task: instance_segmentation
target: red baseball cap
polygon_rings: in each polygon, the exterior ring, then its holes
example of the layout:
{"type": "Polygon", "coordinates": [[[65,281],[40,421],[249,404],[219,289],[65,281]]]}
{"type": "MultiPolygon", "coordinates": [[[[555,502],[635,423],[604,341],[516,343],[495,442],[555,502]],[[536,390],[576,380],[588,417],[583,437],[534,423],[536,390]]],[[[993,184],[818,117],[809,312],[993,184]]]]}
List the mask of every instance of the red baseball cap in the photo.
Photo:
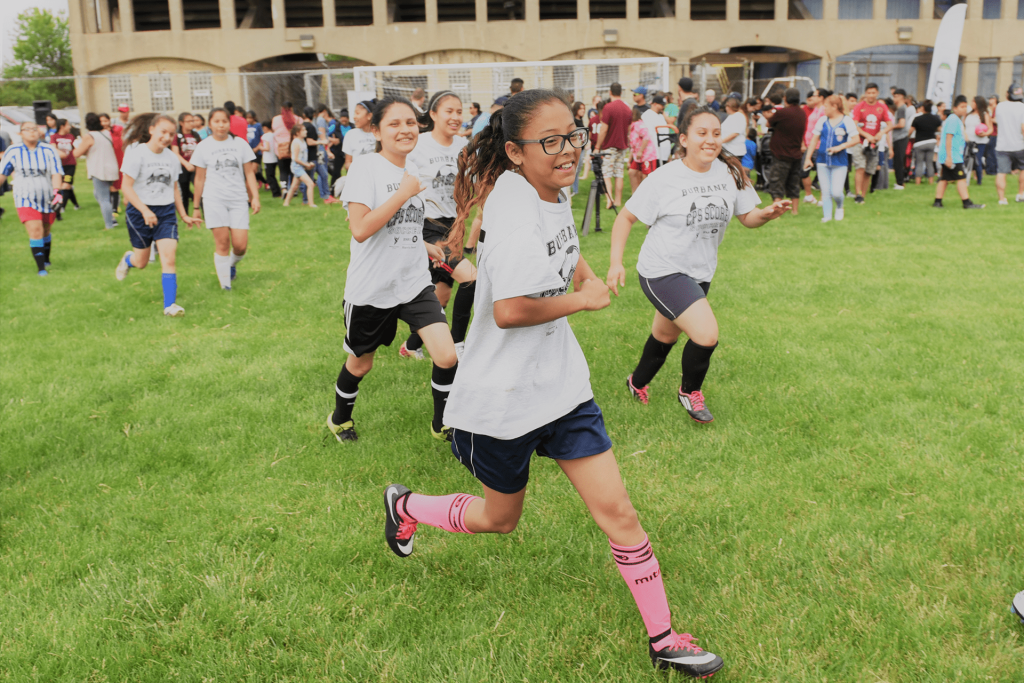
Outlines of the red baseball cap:
{"type": "Polygon", "coordinates": [[[129,112],[131,108],[127,105],[123,104],[118,106],[118,108],[117,108],[119,112],[129,112]]]}

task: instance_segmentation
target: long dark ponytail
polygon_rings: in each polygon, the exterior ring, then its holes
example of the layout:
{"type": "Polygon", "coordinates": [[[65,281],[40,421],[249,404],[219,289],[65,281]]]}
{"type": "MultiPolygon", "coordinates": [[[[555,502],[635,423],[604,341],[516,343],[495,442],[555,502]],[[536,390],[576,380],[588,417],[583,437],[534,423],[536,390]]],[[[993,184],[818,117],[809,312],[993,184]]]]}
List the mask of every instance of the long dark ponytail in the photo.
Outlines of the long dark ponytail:
{"type": "Polygon", "coordinates": [[[462,102],[461,98],[451,90],[443,90],[436,93],[431,97],[424,112],[418,116],[418,122],[420,126],[421,133],[431,132],[434,128],[435,124],[430,114],[437,111],[442,101],[448,97],[452,97],[462,102]]]}
{"type": "Polygon", "coordinates": [[[458,210],[446,244],[453,253],[461,253],[464,242],[465,222],[473,208],[483,204],[499,176],[514,165],[508,156],[504,146],[507,141],[521,139],[523,131],[528,125],[535,110],[546,102],[557,101],[569,108],[569,104],[559,92],[542,89],[523,90],[510,98],[503,108],[493,113],[488,124],[460,153],[458,161],[458,173],[455,180],[454,197],[458,210]]]}
{"type": "MultiPolygon", "coordinates": [[[[744,173],[740,159],[729,152],[723,146],[717,158],[728,166],[729,172],[736,184],[737,189],[742,190],[751,183],[744,173]]],[[[684,117],[683,124],[679,129],[680,134],[687,134],[694,119],[698,116],[708,114],[718,119],[717,112],[705,105],[690,108],[684,117]]],[[[681,146],[682,157],[685,158],[686,152],[685,146],[681,146]]]]}

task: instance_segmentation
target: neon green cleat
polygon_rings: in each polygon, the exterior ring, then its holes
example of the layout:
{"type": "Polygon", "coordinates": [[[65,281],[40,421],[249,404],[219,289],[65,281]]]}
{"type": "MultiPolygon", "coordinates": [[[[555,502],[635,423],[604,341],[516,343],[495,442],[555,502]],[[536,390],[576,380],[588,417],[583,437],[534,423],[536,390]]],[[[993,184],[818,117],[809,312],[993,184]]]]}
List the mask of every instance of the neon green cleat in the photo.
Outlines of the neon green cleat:
{"type": "Polygon", "coordinates": [[[430,430],[431,434],[434,439],[441,441],[451,442],[453,439],[453,431],[451,427],[446,426],[442,426],[438,432],[434,430],[431,423],[430,430]]]}
{"type": "Polygon", "coordinates": [[[354,422],[350,420],[340,425],[335,425],[332,420],[333,416],[333,411],[327,415],[327,427],[339,442],[350,441],[358,441],[358,436],[354,427],[354,422]]]}

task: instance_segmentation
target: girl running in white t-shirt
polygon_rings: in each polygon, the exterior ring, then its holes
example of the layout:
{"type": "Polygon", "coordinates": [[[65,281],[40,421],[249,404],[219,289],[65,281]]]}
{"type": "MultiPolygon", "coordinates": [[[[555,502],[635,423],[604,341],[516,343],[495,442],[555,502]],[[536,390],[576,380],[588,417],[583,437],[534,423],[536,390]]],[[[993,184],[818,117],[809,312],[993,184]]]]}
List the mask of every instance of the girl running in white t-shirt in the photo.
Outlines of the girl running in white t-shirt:
{"type": "Polygon", "coordinates": [[[657,668],[674,667],[693,676],[709,676],[723,665],[720,657],[696,647],[691,636],[673,631],[660,568],[623,484],[599,406],[594,403],[587,363],[566,316],[609,306],[609,291],[583,258],[570,204],[560,190],[571,186],[588,132],[576,125],[567,104],[552,90],[526,90],[513,96],[460,156],[456,194],[461,200],[448,245],[456,252],[461,248],[466,217],[485,195],[488,199],[480,240],[475,320],[444,416],[452,428],[452,451],[483,486],[483,498],[463,493],[441,496],[422,496],[397,483],[385,489],[385,535],[390,549],[402,558],[411,555],[418,523],[458,533],[510,533],[521,516],[532,453],[556,460],[611,543],[612,555],[636,602],[649,635],[649,655],[657,668]]]}
{"type": "Polygon", "coordinates": [[[655,170],[632,196],[614,222],[610,265],[606,282],[618,296],[618,287],[625,284],[624,251],[632,225],[639,220],[650,227],[641,249],[637,265],[641,288],[656,309],[653,325],[638,365],[626,381],[630,393],[640,402],[648,404],[648,384],[658,372],[681,333],[689,337],[682,354],[682,382],[677,397],[692,419],[703,424],[713,420],[701,391],[718,338],[718,323],[706,298],[717,264],[717,253],[728,224],[734,215],[747,228],[756,228],[783,214],[792,203],[783,199],[762,210],[755,207],[761,202],[743,171],[739,159],[723,150],[721,125],[715,111],[705,106],[690,108],[679,131],[683,158],[655,170]]]}
{"type": "MultiPolygon", "coordinates": [[[[457,135],[462,121],[462,101],[453,91],[440,91],[432,96],[424,113],[419,117],[421,133],[415,150],[408,156],[409,160],[418,170],[420,180],[427,188],[422,196],[425,203],[425,218],[423,238],[428,244],[439,244],[444,248],[457,212],[454,194],[454,187],[459,154],[469,141],[457,135]]],[[[447,307],[455,282],[460,283],[453,304],[451,333],[459,357],[463,353],[475,292],[476,268],[470,261],[446,248],[446,261],[431,264],[431,280],[435,284],[437,297],[443,307],[447,307]]],[[[399,349],[400,355],[419,359],[423,358],[422,341],[414,332],[399,349]]]]}
{"type": "Polygon", "coordinates": [[[232,282],[236,276],[236,267],[245,255],[248,245],[250,204],[254,215],[260,212],[260,203],[255,175],[255,154],[248,142],[230,133],[230,116],[224,108],[214,108],[209,115],[210,135],[199,143],[191,157],[191,162],[195,168],[195,200],[194,217],[198,217],[201,206],[206,227],[211,230],[215,241],[214,264],[221,288],[230,291],[232,282]]]}
{"type": "Polygon", "coordinates": [[[435,295],[428,268],[428,260],[445,261],[443,248],[423,241],[424,208],[424,187],[408,157],[417,145],[419,126],[412,103],[403,98],[385,98],[376,105],[370,122],[379,152],[359,156],[353,163],[341,199],[348,213],[352,236],[343,303],[346,329],[344,347],[349,355],[337,379],[335,411],[327,416],[327,426],[340,442],[357,440],[352,413],[360,382],[372,368],[375,352],[379,346],[390,346],[395,337],[399,318],[421,336],[433,362],[431,384],[435,412],[430,428],[433,438],[449,440],[450,430],[442,423],[444,408],[457,368],[457,356],[444,312],[435,295]]]}
{"type": "Polygon", "coordinates": [[[180,159],[169,149],[174,140],[177,129],[175,120],[163,114],[148,113],[137,116],[124,131],[125,156],[121,168],[123,175],[122,188],[127,204],[125,217],[133,250],[127,251],[118,263],[115,273],[117,281],[124,280],[131,268],[144,269],[150,262],[150,249],[155,244],[160,254],[165,315],[175,317],[184,316],[184,309],[176,303],[177,284],[176,275],[176,251],[178,236],[176,212],[187,225],[202,223],[201,219],[189,217],[184,208],[177,179],[181,169],[180,159]]]}
{"type": "Polygon", "coordinates": [[[353,110],[352,120],[354,128],[344,135],[342,150],[345,156],[344,168],[347,173],[355,159],[361,156],[373,153],[376,149],[377,140],[372,130],[371,121],[372,115],[375,105],[375,101],[364,101],[356,104],[353,110]]]}
{"type": "Polygon", "coordinates": [[[313,202],[313,191],[315,184],[308,172],[316,167],[314,163],[308,160],[308,146],[306,142],[306,133],[304,125],[300,122],[294,125],[290,132],[291,137],[290,148],[291,157],[290,168],[292,178],[283,202],[283,206],[287,207],[301,184],[307,197],[307,207],[312,208],[318,208],[313,202]]]}

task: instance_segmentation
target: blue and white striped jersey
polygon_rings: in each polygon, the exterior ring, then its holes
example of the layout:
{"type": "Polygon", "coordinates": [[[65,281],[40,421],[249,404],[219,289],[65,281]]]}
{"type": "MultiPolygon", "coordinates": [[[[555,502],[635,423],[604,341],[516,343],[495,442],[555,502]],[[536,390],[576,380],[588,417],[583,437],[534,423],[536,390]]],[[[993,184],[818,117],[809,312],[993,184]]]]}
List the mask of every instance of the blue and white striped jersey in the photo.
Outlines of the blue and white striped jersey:
{"type": "Polygon", "coordinates": [[[32,208],[42,213],[49,213],[53,211],[52,202],[54,194],[51,178],[53,174],[63,175],[63,169],[55,148],[41,142],[31,151],[23,142],[7,149],[0,161],[0,174],[11,178],[16,208],[32,208]]]}

